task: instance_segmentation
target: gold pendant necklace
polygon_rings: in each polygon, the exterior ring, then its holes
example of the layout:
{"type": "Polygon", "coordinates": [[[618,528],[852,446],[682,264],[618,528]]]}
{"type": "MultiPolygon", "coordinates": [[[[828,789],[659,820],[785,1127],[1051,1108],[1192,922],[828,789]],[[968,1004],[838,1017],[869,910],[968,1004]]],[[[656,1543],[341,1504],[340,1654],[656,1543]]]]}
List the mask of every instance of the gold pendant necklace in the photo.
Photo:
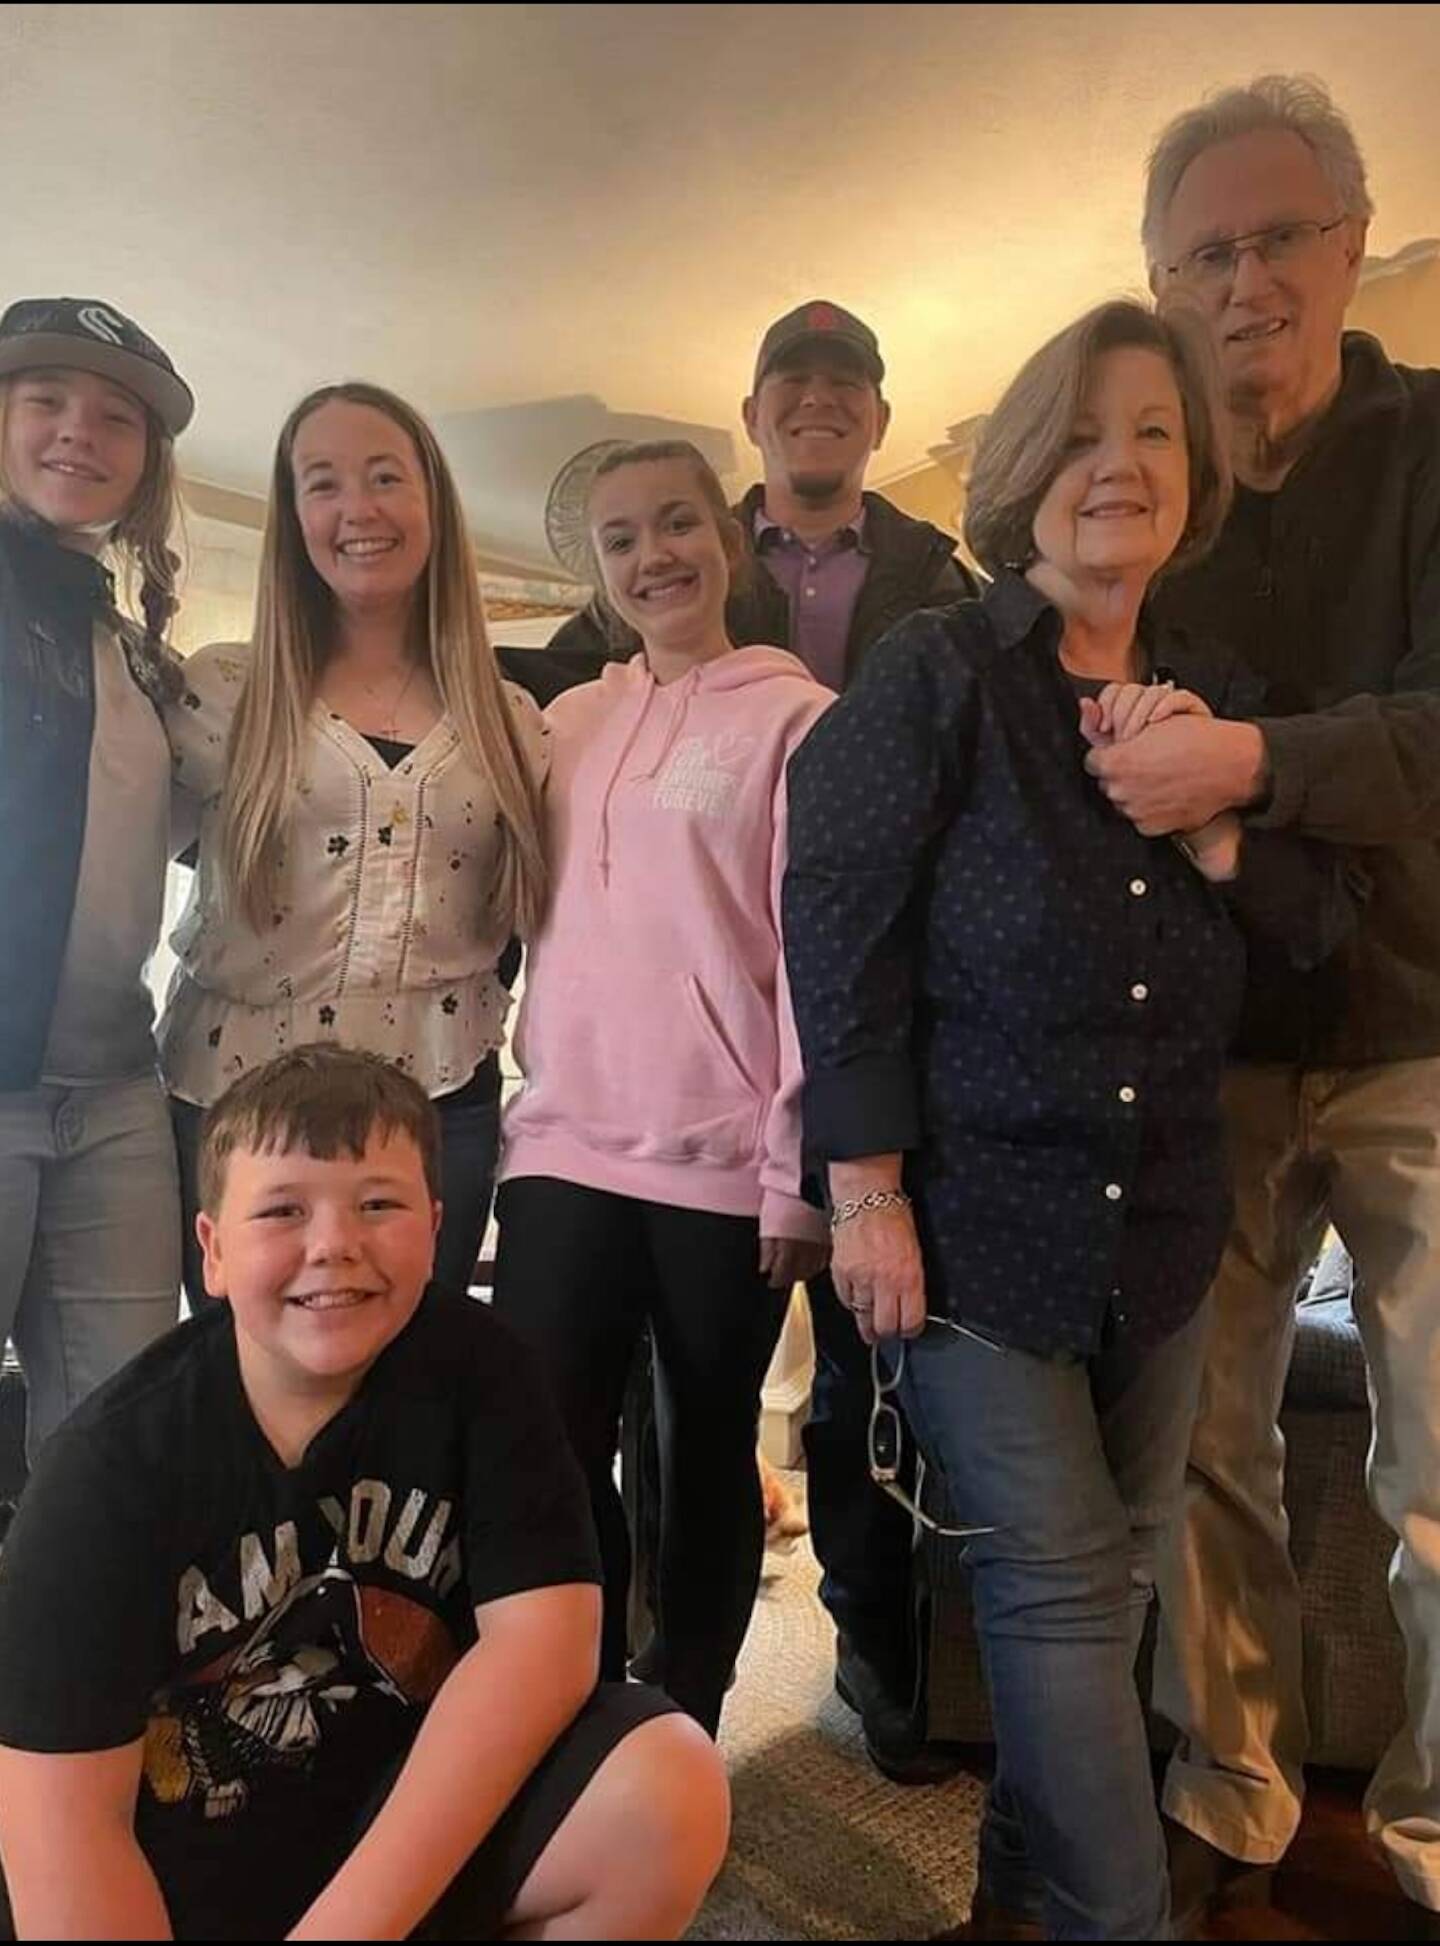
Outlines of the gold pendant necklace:
{"type": "MultiPolygon", "coordinates": [[[[400,688],[396,693],[386,721],[378,734],[390,741],[397,740],[398,720],[401,707],[418,670],[418,663],[413,660],[400,688]]],[[[379,696],[378,688],[362,680],[360,685],[372,702],[379,696]]]]}

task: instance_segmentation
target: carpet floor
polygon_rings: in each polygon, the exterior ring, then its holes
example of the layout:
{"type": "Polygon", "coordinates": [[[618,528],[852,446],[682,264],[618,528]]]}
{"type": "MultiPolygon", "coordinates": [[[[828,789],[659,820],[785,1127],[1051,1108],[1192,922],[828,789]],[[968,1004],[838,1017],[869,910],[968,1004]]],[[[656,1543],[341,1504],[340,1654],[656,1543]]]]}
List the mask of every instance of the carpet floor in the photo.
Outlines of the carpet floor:
{"type": "MultiPolygon", "coordinates": [[[[866,1760],[857,1720],[833,1692],[833,1629],[818,1599],[819,1573],[807,1536],[787,1555],[769,1554],[755,1614],[722,1722],[721,1743],[731,1769],[734,1837],[728,1862],[688,1937],[698,1940],[918,1939],[956,1926],[969,1915],[984,1779],[963,1775],[940,1787],[905,1791],[883,1781],[866,1760]]],[[[1365,1841],[1360,1808],[1364,1774],[1312,1773],[1302,1828],[1276,1880],[1275,1905],[1224,1914],[1203,1937],[1219,1939],[1385,1940],[1418,1937],[1415,1908],[1406,1905],[1365,1841]]],[[[803,1474],[786,1476],[803,1493],[803,1474]]]]}
{"type": "Polygon", "coordinates": [[[688,1937],[698,1940],[895,1940],[927,1938],[966,1919],[974,1883],[982,1783],[968,1776],[923,1789],[901,1789],[881,1778],[865,1757],[858,1721],[833,1692],[834,1630],[818,1599],[819,1571],[806,1537],[788,1555],[768,1554],[759,1600],[722,1721],[721,1744],[731,1771],[734,1831],[728,1863],[688,1937]]]}

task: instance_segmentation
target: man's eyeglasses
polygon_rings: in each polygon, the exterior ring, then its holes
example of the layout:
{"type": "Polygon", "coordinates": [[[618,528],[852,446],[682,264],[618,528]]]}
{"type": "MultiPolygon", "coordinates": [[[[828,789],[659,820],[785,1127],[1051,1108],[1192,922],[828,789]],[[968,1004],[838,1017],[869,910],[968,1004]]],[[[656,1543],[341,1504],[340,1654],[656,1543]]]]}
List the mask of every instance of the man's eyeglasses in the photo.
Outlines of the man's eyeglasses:
{"type": "Polygon", "coordinates": [[[1312,220],[1289,222],[1256,232],[1206,243],[1186,253],[1179,261],[1166,267],[1170,274],[1196,285],[1219,286],[1232,280],[1244,253],[1252,250],[1267,267],[1300,260],[1314,248],[1320,239],[1346,220],[1343,215],[1324,223],[1312,220]]]}
{"type": "MultiPolygon", "coordinates": [[[[895,1348],[895,1371],[886,1376],[879,1343],[871,1345],[873,1400],[868,1429],[869,1469],[873,1482],[925,1529],[941,1537],[965,1540],[997,1531],[991,1526],[950,1527],[940,1524],[917,1504],[899,1483],[903,1442],[901,1417],[889,1397],[897,1390],[904,1369],[905,1345],[902,1339],[895,1348]]],[[[918,1462],[917,1492],[922,1489],[924,1460],[918,1462]]]]}

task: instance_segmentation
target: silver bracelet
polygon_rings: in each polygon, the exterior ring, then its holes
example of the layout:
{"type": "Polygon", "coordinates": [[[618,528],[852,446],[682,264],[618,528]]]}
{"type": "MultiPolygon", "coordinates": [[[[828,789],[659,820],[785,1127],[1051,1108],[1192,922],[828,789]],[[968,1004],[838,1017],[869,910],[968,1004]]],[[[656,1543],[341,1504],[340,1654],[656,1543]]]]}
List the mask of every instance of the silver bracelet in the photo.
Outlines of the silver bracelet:
{"type": "Polygon", "coordinates": [[[835,1205],[829,1219],[832,1232],[846,1222],[865,1211],[892,1208],[911,1208],[911,1199],[902,1189],[885,1190],[875,1189],[857,1198],[846,1200],[835,1205]]]}

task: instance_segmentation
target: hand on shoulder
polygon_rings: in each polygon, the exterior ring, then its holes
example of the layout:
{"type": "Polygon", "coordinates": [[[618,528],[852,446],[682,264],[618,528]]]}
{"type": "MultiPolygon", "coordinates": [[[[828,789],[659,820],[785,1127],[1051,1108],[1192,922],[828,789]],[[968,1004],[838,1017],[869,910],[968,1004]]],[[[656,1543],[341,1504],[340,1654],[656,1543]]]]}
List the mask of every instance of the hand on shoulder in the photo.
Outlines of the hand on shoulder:
{"type": "Polygon", "coordinates": [[[164,707],[163,718],[176,769],[177,782],[203,799],[214,794],[221,786],[230,727],[250,669],[252,651],[250,643],[219,642],[205,645],[180,661],[180,693],[164,707]]]}

